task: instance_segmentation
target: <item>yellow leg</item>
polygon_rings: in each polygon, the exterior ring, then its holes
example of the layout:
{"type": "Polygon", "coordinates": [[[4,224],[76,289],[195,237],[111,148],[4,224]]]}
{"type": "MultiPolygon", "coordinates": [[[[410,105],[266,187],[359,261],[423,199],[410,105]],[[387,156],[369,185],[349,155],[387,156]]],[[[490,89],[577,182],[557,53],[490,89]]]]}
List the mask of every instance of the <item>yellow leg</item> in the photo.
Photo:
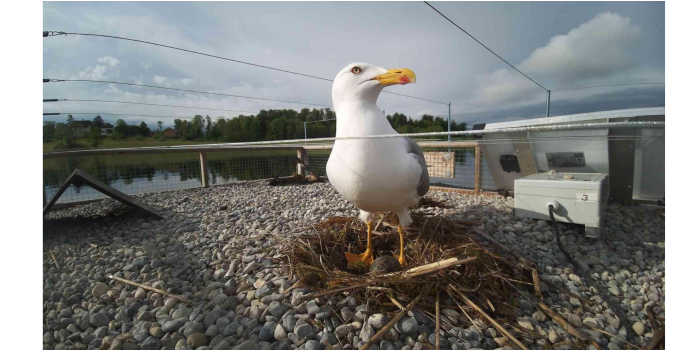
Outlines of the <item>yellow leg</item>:
{"type": "Polygon", "coordinates": [[[400,237],[400,253],[398,259],[398,261],[402,267],[403,266],[407,263],[405,261],[403,251],[404,253],[404,234],[403,229],[401,225],[399,225],[398,229],[400,237]]]}
{"type": "Polygon", "coordinates": [[[372,234],[372,221],[368,221],[366,224],[368,228],[367,235],[367,249],[364,253],[360,254],[355,254],[347,252],[345,254],[346,258],[350,264],[362,263],[370,265],[373,261],[373,254],[371,232],[372,234]]]}

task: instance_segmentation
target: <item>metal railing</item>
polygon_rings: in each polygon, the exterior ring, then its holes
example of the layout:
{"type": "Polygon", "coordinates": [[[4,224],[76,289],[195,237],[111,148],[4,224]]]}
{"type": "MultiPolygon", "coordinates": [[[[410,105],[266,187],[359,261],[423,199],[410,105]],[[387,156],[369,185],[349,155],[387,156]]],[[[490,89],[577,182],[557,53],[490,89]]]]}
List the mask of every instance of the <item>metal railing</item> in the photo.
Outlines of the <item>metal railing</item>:
{"type": "MultiPolygon", "coordinates": [[[[333,144],[310,144],[303,145],[263,146],[241,147],[222,145],[214,146],[210,145],[179,147],[149,147],[44,153],[44,200],[50,199],[73,171],[77,168],[83,170],[116,189],[129,195],[161,191],[211,186],[249,180],[269,179],[278,176],[289,176],[295,174],[306,174],[303,167],[294,162],[295,158],[301,159],[322,177],[326,175],[325,167],[332,149],[333,144]]],[[[432,187],[436,189],[449,189],[478,194],[483,190],[495,190],[494,182],[484,160],[480,155],[480,148],[477,142],[454,142],[419,142],[428,161],[432,187]]],[[[57,203],[72,203],[107,198],[102,194],[88,187],[79,188],[72,185],[62,194],[57,203]]]]}

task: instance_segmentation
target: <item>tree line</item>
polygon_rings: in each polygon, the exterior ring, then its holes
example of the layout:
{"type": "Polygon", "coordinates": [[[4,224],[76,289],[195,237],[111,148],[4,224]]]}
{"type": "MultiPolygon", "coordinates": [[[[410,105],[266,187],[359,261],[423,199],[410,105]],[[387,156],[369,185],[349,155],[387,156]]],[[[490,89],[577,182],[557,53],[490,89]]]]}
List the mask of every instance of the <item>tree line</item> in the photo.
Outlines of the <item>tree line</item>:
{"type": "MultiPolygon", "coordinates": [[[[184,140],[218,142],[244,142],[293,139],[333,137],[336,129],[335,112],[329,108],[321,109],[311,109],[305,108],[300,111],[289,109],[262,110],[256,115],[241,115],[230,118],[195,115],[191,120],[175,119],[173,128],[179,137],[184,140]],[[304,132],[304,122],[306,122],[306,136],[304,132]]],[[[85,130],[69,115],[66,123],[44,122],[44,142],[59,141],[56,148],[71,148],[78,147],[76,138],[86,138],[95,148],[102,142],[101,129],[107,124],[100,116],[96,116],[91,122],[89,129],[85,130]],[[79,136],[75,130],[82,130],[79,136]]],[[[448,131],[448,122],[443,118],[425,114],[419,119],[415,120],[401,113],[385,116],[398,133],[439,132],[448,131]]],[[[115,140],[151,137],[165,141],[163,122],[158,120],[156,129],[152,131],[144,121],[132,126],[122,119],[118,119],[109,137],[115,140]]],[[[458,123],[452,120],[451,131],[466,130],[466,123],[458,123]]]]}

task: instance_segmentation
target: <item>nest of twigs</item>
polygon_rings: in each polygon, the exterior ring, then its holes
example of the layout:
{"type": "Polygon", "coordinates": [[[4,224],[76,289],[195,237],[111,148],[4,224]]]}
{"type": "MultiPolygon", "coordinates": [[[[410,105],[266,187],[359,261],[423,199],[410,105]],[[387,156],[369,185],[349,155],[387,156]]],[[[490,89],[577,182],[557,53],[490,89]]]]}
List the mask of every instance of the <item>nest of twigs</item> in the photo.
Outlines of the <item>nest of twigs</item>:
{"type": "MultiPolygon", "coordinates": [[[[452,220],[443,217],[429,216],[413,213],[414,224],[406,231],[404,253],[407,264],[399,271],[391,273],[370,273],[366,266],[348,266],[344,252],[363,252],[366,248],[366,225],[356,218],[335,217],[316,225],[305,233],[288,240],[282,251],[289,259],[292,270],[299,278],[298,284],[315,288],[316,292],[305,298],[353,295],[360,303],[370,302],[375,310],[390,314],[399,312],[410,303],[417,305],[425,314],[435,319],[436,313],[429,312],[435,309],[438,295],[442,296],[439,303],[442,307],[461,311],[461,316],[440,319],[440,326],[447,331],[454,327],[468,328],[476,323],[491,326],[487,317],[475,308],[479,308],[495,319],[515,321],[516,299],[524,294],[518,289],[533,288],[533,275],[513,256],[501,256],[483,240],[475,230],[477,223],[452,220]]],[[[394,214],[385,214],[374,224],[373,243],[375,259],[382,255],[398,254],[399,248],[398,220],[394,214]]]]}
{"type": "MultiPolygon", "coordinates": [[[[375,341],[410,310],[418,309],[444,331],[449,333],[454,327],[467,328],[474,326],[483,332],[487,326],[497,329],[507,344],[523,349],[539,340],[549,340],[538,332],[522,328],[515,319],[520,313],[517,307],[525,299],[573,335],[577,341],[565,340],[566,344],[582,349],[592,343],[596,349],[603,349],[589,337],[572,326],[559,314],[544,303],[540,284],[545,283],[556,293],[562,293],[579,300],[587,306],[595,305],[592,301],[540,279],[536,265],[501,244],[477,228],[478,223],[454,220],[439,216],[428,216],[413,212],[414,224],[406,231],[404,253],[407,264],[396,272],[372,272],[364,265],[348,266],[344,252],[361,253],[366,249],[366,225],[356,218],[333,217],[310,228],[303,233],[286,240],[281,252],[291,266],[291,270],[299,279],[292,288],[303,286],[313,287],[315,292],[304,296],[303,301],[321,297],[327,298],[353,296],[360,302],[369,305],[372,311],[395,315],[387,326],[377,332],[375,341]],[[455,312],[443,314],[439,310],[448,308],[455,312]]],[[[398,218],[392,214],[383,214],[373,224],[373,238],[374,258],[399,252],[398,218]]],[[[443,206],[447,204],[432,200],[420,204],[431,206],[443,206]]],[[[372,339],[363,349],[368,349],[372,339]]]]}

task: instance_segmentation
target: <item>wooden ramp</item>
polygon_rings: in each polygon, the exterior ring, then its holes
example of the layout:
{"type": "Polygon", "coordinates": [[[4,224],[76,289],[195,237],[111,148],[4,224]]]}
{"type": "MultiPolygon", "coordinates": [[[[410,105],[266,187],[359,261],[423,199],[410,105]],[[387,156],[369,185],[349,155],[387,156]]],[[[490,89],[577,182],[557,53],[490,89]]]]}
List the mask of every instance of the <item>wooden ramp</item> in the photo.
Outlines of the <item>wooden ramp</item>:
{"type": "Polygon", "coordinates": [[[156,214],[154,210],[147,205],[142,201],[131,197],[122,192],[119,191],[100,181],[91,175],[79,169],[76,169],[59,189],[49,202],[43,209],[43,215],[47,214],[66,189],[72,184],[78,186],[87,185],[102,193],[143,213],[150,216],[162,219],[160,215],[156,214]]]}

